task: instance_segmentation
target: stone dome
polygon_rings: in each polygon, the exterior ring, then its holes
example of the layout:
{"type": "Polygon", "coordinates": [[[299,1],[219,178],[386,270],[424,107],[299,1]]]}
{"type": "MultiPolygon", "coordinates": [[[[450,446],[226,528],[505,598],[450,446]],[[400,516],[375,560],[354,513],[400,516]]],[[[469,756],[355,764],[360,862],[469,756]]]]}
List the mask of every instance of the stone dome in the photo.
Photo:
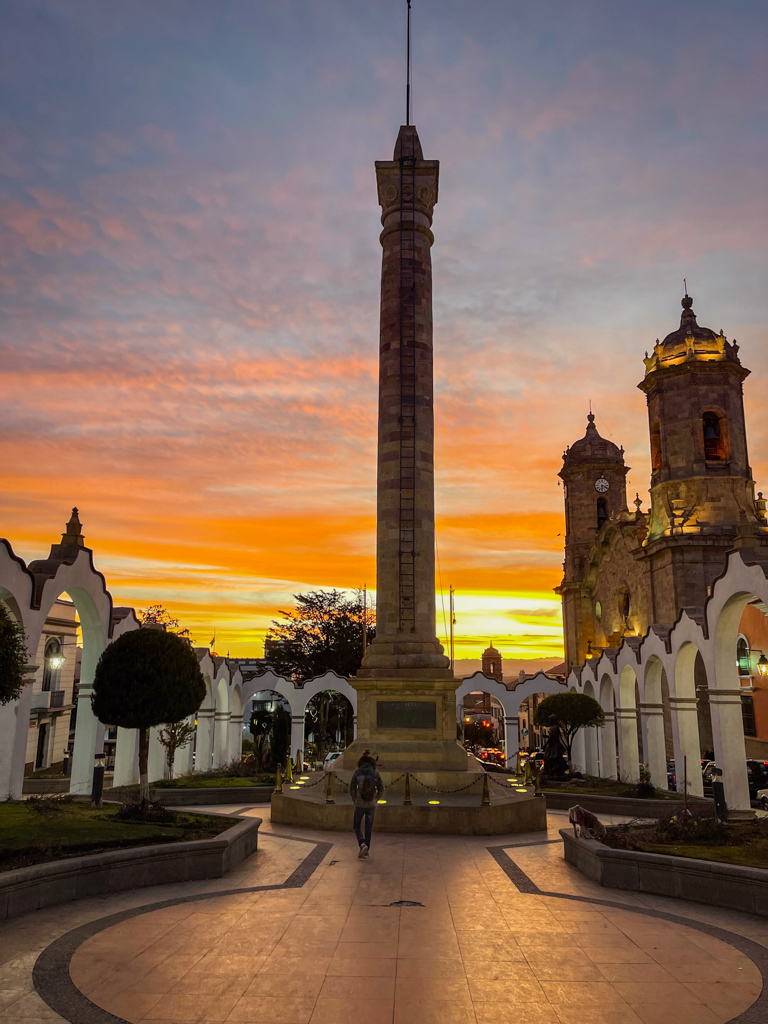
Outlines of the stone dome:
{"type": "Polygon", "coordinates": [[[590,411],[588,418],[588,423],[584,437],[577,441],[566,450],[563,457],[565,467],[578,463],[601,462],[614,462],[623,465],[624,461],[624,450],[600,435],[594,423],[595,417],[590,411]]]}
{"type": "Polygon", "coordinates": [[[663,349],[676,348],[685,344],[685,338],[692,337],[695,342],[714,343],[719,336],[715,331],[698,325],[696,316],[692,308],[693,302],[692,297],[686,294],[681,303],[683,310],[681,316],[680,327],[667,335],[662,343],[663,349]]]}

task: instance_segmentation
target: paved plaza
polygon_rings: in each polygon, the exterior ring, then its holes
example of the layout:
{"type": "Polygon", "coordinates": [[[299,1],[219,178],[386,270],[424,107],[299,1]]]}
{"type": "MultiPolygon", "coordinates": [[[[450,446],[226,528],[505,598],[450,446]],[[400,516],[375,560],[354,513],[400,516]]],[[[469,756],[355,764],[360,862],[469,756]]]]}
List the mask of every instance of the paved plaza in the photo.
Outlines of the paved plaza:
{"type": "Polygon", "coordinates": [[[268,807],[239,811],[264,817],[260,851],[223,879],[136,891],[47,909],[0,926],[0,1020],[19,1024],[62,1019],[84,1024],[116,1024],[115,1018],[131,1022],[258,1022],[262,1024],[467,1024],[714,1024],[768,1021],[768,1003],[761,990],[768,969],[768,920],[677,901],[598,888],[563,862],[557,830],[566,824],[565,814],[549,813],[549,832],[507,837],[441,837],[375,834],[371,858],[361,862],[351,834],[300,832],[270,825],[268,807]]]}

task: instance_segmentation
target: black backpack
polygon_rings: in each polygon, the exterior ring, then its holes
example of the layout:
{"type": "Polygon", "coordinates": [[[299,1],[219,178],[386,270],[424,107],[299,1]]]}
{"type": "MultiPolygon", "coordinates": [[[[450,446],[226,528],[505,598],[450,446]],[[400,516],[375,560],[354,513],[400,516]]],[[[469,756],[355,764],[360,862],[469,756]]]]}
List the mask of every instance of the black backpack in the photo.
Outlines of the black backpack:
{"type": "Polygon", "coordinates": [[[363,777],[359,789],[359,795],[362,800],[368,802],[372,801],[376,794],[377,790],[374,778],[369,774],[366,773],[363,777]]]}

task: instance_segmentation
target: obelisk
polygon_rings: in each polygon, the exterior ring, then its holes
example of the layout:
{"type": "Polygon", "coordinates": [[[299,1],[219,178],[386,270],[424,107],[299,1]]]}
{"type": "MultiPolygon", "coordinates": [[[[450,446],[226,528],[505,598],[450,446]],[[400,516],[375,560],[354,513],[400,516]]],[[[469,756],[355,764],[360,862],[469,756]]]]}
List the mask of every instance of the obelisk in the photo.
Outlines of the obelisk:
{"type": "Polygon", "coordinates": [[[435,630],[434,439],[431,244],[433,211],[438,195],[438,162],[425,160],[415,126],[401,126],[391,161],[376,161],[378,196],[382,211],[382,252],[378,434],[376,634],[353,684],[358,692],[358,736],[344,762],[347,769],[362,746],[376,749],[385,768],[430,767],[439,770],[466,770],[466,754],[456,740],[455,690],[457,685],[435,630]]]}

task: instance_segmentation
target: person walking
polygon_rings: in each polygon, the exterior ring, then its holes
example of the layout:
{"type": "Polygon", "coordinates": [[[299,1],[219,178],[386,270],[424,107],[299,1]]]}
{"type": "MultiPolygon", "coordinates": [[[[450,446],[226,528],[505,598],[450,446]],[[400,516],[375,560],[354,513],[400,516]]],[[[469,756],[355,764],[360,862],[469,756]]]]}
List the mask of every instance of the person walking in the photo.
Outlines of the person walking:
{"type": "Polygon", "coordinates": [[[350,783],[350,795],[355,805],[353,827],[359,846],[359,859],[367,858],[370,849],[373,823],[376,804],[384,791],[384,786],[376,767],[375,760],[367,749],[359,759],[357,768],[350,783]],[[360,829],[365,818],[365,835],[360,829]]]}

